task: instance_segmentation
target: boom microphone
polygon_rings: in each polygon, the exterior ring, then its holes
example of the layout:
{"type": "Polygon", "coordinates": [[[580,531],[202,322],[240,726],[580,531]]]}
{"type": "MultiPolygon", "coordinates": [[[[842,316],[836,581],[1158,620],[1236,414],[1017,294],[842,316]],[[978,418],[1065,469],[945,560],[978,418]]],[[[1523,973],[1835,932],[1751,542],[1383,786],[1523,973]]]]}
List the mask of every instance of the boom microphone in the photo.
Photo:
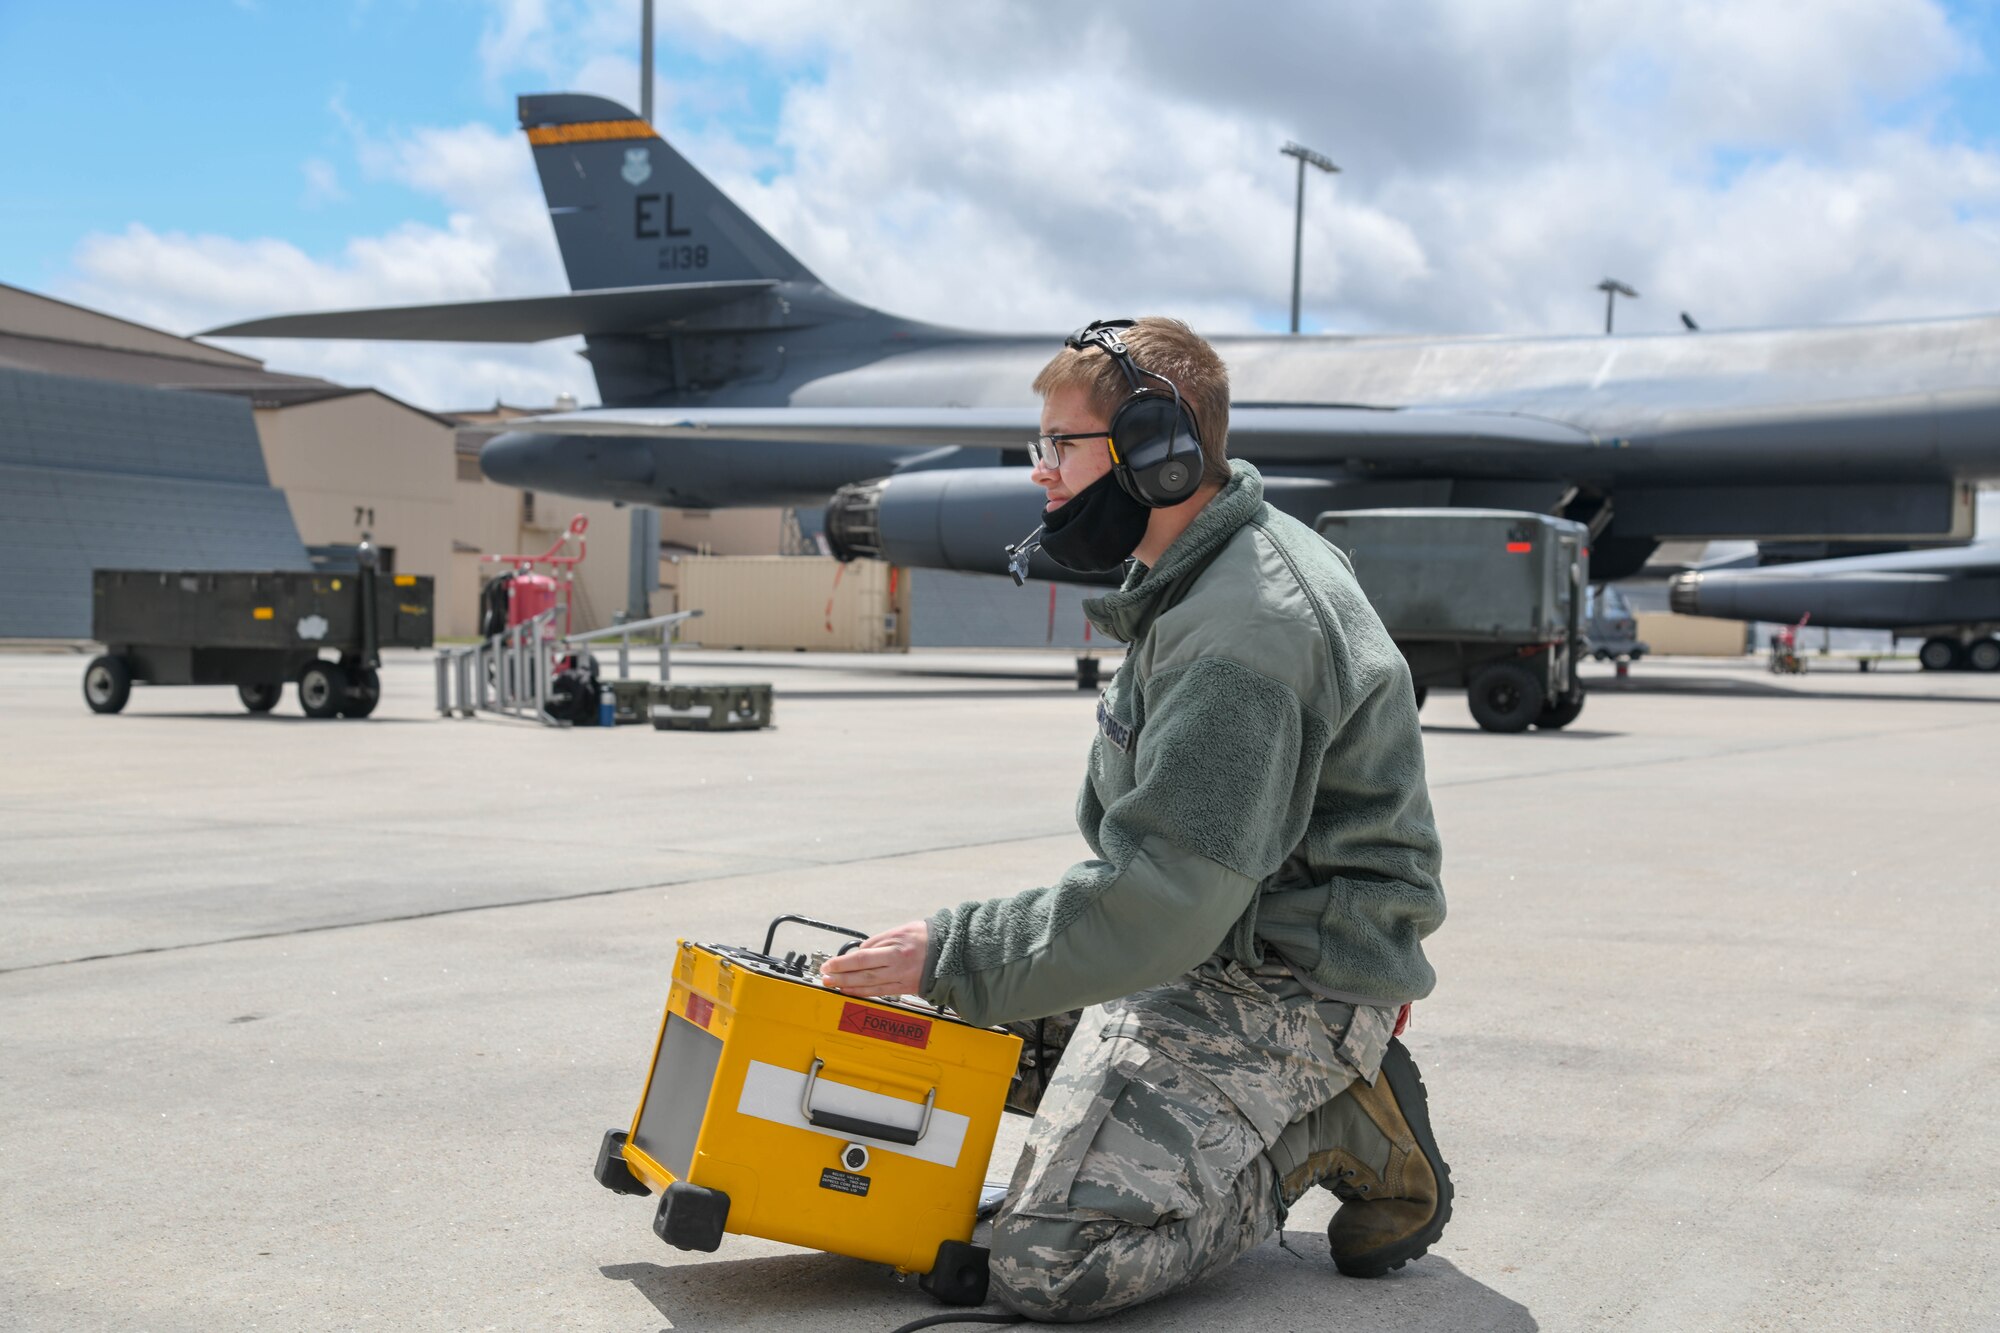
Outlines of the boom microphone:
{"type": "Polygon", "coordinates": [[[1024,585],[1030,559],[1033,553],[1041,547],[1045,526],[1039,526],[1020,542],[1005,546],[1008,571],[1017,586],[1024,585]]]}

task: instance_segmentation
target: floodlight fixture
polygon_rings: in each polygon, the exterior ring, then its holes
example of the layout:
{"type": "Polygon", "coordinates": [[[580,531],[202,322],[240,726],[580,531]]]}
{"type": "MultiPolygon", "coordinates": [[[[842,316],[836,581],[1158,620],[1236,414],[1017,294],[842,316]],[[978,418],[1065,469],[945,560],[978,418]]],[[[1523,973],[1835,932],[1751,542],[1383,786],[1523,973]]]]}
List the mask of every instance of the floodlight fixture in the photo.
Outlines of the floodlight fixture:
{"type": "Polygon", "coordinates": [[[1621,295],[1630,298],[1637,298],[1640,294],[1628,285],[1611,277],[1606,277],[1597,285],[1597,289],[1606,292],[1605,334],[1609,335],[1613,330],[1613,309],[1616,298],[1621,295]]]}
{"type": "Polygon", "coordinates": [[[1281,149],[1281,153],[1297,158],[1303,163],[1308,163],[1328,173],[1338,172],[1340,168],[1324,155],[1289,140],[1281,149]]]}
{"type": "Polygon", "coordinates": [[[1329,174],[1339,173],[1340,168],[1326,156],[1289,140],[1281,149],[1281,154],[1293,157],[1298,161],[1295,210],[1294,258],[1290,326],[1290,333],[1297,334],[1300,330],[1303,190],[1305,168],[1309,164],[1329,174]]]}

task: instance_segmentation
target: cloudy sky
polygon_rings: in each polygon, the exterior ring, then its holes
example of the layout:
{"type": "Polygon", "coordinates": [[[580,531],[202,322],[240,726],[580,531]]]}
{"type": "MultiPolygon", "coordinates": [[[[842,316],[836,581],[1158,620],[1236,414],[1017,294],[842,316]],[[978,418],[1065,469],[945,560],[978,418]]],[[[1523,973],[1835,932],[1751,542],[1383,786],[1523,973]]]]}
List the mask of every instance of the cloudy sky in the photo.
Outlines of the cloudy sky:
{"type": "MultiPolygon", "coordinates": [[[[1618,276],[1643,294],[1620,308],[1620,330],[1676,330],[1683,309],[1711,328],[2000,312],[2000,12],[1987,0],[1386,0],[1238,7],[1184,0],[1113,6],[778,0],[658,0],[655,117],[664,134],[831,285],[854,299],[929,321],[1006,329],[1067,329],[1102,313],[1175,313],[1212,332],[1284,328],[1288,313],[1294,176],[1286,139],[1326,152],[1344,171],[1307,180],[1305,322],[1310,331],[1589,333],[1601,327],[1600,277],[1618,276]]],[[[639,0],[0,1],[0,104],[14,128],[0,175],[0,279],[182,333],[265,313],[556,292],[565,285],[512,97],[569,88],[637,103],[639,0]]],[[[597,396],[573,341],[526,348],[245,341],[227,344],[289,370],[372,384],[431,408],[597,396]]]]}

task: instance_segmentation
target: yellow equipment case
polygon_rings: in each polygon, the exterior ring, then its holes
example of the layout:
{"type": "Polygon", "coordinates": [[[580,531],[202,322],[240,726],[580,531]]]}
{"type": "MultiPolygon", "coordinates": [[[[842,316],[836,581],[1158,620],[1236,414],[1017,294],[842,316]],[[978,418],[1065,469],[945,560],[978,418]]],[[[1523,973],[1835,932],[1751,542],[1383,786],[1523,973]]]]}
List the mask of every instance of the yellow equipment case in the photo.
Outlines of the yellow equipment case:
{"type": "Polygon", "coordinates": [[[725,1230],[837,1253],[923,1274],[919,1285],[947,1304],[980,1304],[987,1288],[987,1251],[969,1244],[1006,1091],[1017,1070],[1020,1038],[978,1027],[919,1002],[853,999],[818,983],[818,955],[771,953],[778,925],[793,922],[861,939],[862,933],[793,915],[772,921],[762,951],[681,941],[649,1077],[629,1130],[608,1130],[600,1144],[595,1173],[600,1184],[623,1194],[661,1193],[652,1228],[666,1242],[684,1250],[715,1251],[725,1230]]]}

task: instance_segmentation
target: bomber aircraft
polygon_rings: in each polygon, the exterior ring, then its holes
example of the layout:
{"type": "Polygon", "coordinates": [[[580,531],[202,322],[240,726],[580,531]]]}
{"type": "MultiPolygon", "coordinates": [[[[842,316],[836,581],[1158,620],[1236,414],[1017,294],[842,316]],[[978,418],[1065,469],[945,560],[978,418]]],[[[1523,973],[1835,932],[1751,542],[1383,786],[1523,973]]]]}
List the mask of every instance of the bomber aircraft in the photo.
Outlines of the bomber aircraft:
{"type": "MultiPolygon", "coordinates": [[[[518,100],[572,290],[552,296],[268,317],[207,331],[211,336],[525,342],[582,334],[604,406],[521,420],[485,446],[480,465],[493,480],[541,491],[682,508],[825,504],[835,550],[924,567],[1003,573],[1005,544],[1034,528],[1045,500],[1026,478],[1026,445],[1040,427],[1030,382],[1062,338],[950,329],[899,318],[837,295],[627,108],[601,97],[557,92],[518,100]]],[[[1229,452],[1259,465],[1272,503],[1307,520],[1325,510],[1409,506],[1489,506],[1555,513],[1590,524],[1594,580],[1633,574],[1662,540],[1691,538],[1929,544],[1970,538],[1975,483],[2000,477],[2000,316],[1865,325],[1628,336],[1223,336],[1213,339],[1233,376],[1229,452]]],[[[1034,577],[1088,582],[1036,556],[1034,577]]],[[[1075,320],[1152,312],[1093,309],[1075,320]]]]}

